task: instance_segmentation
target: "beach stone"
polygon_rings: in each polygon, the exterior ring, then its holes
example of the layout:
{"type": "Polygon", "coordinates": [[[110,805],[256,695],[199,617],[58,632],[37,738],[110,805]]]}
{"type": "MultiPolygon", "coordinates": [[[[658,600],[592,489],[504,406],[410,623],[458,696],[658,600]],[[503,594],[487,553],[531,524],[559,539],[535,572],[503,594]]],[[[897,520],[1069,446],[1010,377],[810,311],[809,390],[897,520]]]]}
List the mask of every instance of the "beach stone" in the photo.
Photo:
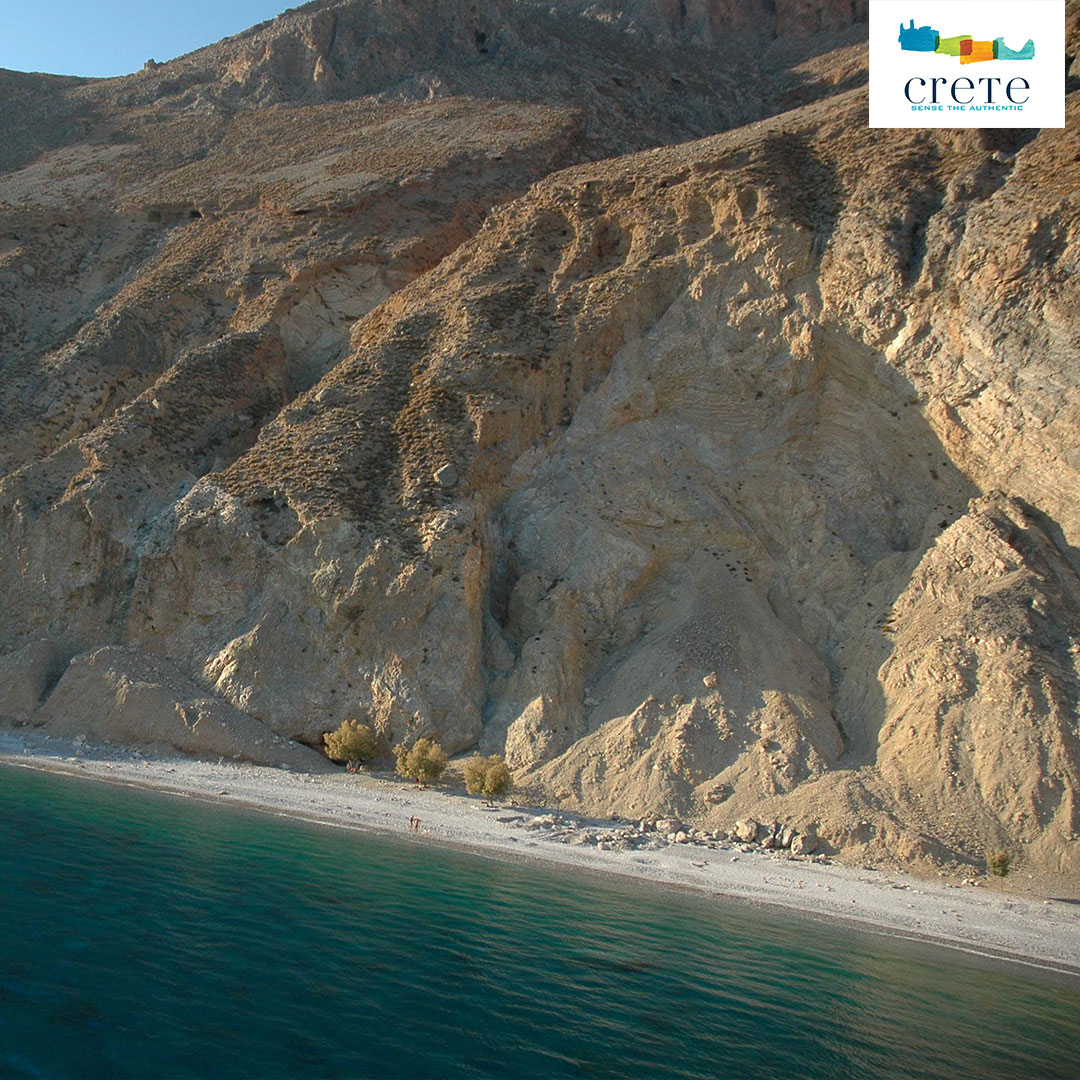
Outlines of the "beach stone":
{"type": "Polygon", "coordinates": [[[678,831],[674,836],[674,843],[684,844],[688,843],[690,838],[685,831],[678,831]]]}
{"type": "Polygon", "coordinates": [[[716,672],[711,672],[703,677],[703,683],[707,689],[716,689],[720,683],[716,672]]]}
{"type": "Polygon", "coordinates": [[[664,818],[656,820],[655,827],[657,831],[665,834],[676,833],[683,830],[684,826],[678,819],[670,818],[664,818]]]}
{"type": "Polygon", "coordinates": [[[757,842],[761,827],[757,821],[753,819],[740,820],[735,823],[732,833],[733,837],[739,841],[748,844],[757,842]]]}

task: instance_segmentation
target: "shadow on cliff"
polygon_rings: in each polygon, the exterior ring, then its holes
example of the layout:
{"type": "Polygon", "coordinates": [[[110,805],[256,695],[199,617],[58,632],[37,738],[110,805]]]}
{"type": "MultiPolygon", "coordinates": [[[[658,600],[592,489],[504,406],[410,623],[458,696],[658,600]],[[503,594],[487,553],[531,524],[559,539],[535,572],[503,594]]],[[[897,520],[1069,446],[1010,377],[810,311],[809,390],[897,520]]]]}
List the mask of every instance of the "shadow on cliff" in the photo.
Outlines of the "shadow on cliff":
{"type": "Polygon", "coordinates": [[[938,536],[967,512],[968,503],[981,492],[957,466],[924,413],[918,392],[904,374],[844,328],[832,327],[823,332],[817,352],[824,374],[819,403],[831,399],[813,441],[820,461],[856,461],[865,493],[862,498],[830,501],[827,528],[862,572],[864,583],[841,620],[845,631],[836,646],[825,641],[809,642],[830,668],[837,721],[846,742],[841,765],[852,767],[873,762],[888,705],[877,673],[893,651],[891,619],[895,603],[908,587],[913,573],[938,536]]]}
{"type": "Polygon", "coordinates": [[[0,144],[0,175],[21,170],[51,151],[89,141],[101,123],[101,108],[89,95],[75,96],[67,92],[94,82],[88,79],[20,72],[0,69],[0,129],[4,134],[0,144]]]}
{"type": "Polygon", "coordinates": [[[845,195],[836,166],[817,153],[806,135],[798,130],[766,135],[754,149],[747,174],[751,183],[767,193],[774,213],[782,219],[814,232],[814,254],[819,257],[827,247],[843,209],[845,195]]]}

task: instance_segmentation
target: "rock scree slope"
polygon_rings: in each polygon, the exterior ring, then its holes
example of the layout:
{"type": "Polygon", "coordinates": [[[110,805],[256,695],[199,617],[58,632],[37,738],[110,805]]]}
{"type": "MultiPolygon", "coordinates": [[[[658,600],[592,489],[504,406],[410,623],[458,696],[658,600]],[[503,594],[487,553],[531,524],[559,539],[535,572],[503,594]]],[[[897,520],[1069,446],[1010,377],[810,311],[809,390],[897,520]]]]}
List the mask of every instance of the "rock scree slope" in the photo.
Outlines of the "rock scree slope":
{"type": "Polygon", "coordinates": [[[324,731],[353,716],[371,722],[385,748],[433,734],[451,751],[503,752],[521,782],[551,804],[602,815],[676,815],[713,829],[783,822],[850,858],[978,866],[998,847],[1039,873],[1080,874],[1080,304],[1079,5],[1070,0],[1068,125],[1064,131],[869,131],[866,120],[866,3],[819,0],[578,2],[321,0],[188,56],[110,81],[0,72],[0,670],[1,716],[54,730],[302,766],[324,731]]]}

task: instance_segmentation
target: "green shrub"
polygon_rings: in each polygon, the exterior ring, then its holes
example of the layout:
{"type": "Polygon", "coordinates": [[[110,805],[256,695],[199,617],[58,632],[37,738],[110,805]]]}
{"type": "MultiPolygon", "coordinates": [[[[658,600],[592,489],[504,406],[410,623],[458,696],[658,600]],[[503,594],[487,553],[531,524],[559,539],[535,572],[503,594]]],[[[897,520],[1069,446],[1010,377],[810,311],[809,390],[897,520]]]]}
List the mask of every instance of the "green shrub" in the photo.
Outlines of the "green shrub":
{"type": "Polygon", "coordinates": [[[432,783],[441,776],[448,764],[448,757],[439,744],[430,738],[420,738],[407,750],[402,744],[395,748],[396,761],[396,770],[403,778],[415,780],[419,783],[432,783]]]}
{"type": "Polygon", "coordinates": [[[1003,850],[997,850],[987,854],[987,866],[991,874],[1001,877],[1005,877],[1009,872],[1011,864],[1011,858],[1007,852],[1003,850]]]}
{"type": "Polygon", "coordinates": [[[489,758],[484,758],[475,753],[464,765],[464,775],[467,792],[472,795],[480,795],[489,800],[500,798],[509,792],[513,786],[513,779],[508,767],[499,755],[494,755],[489,758]]]}
{"type": "Polygon", "coordinates": [[[481,757],[477,752],[466,762],[463,768],[464,779],[467,791],[470,795],[482,794],[487,775],[488,759],[481,757]]]}
{"type": "Polygon", "coordinates": [[[357,720],[343,722],[335,731],[326,733],[323,737],[327,754],[334,762],[359,763],[371,760],[375,756],[376,742],[375,737],[370,726],[360,724],[357,720]]]}

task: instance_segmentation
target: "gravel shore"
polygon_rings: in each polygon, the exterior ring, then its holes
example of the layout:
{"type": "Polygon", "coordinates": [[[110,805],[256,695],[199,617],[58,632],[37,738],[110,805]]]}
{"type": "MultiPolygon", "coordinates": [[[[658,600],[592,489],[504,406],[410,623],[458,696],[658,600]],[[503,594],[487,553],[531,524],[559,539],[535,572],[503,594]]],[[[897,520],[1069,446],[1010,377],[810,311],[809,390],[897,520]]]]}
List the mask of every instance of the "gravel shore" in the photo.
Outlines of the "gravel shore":
{"type": "Polygon", "coordinates": [[[383,775],[353,774],[328,766],[325,772],[305,773],[226,761],[212,762],[143,749],[79,745],[31,732],[0,732],[0,763],[150,788],[176,795],[244,805],[265,812],[302,818],[334,827],[387,832],[421,842],[451,845],[495,857],[527,859],[702,891],[727,899],[790,909],[808,917],[842,920],[876,932],[927,939],[962,950],[1080,974],[1080,904],[1074,898],[1042,899],[952,881],[930,882],[898,872],[840,866],[823,859],[766,851],[731,842],[671,843],[655,832],[642,835],[632,823],[598,822],[511,803],[488,808],[481,800],[436,789],[421,789],[383,775]],[[410,818],[419,818],[419,831],[410,831],[410,818]]]}

